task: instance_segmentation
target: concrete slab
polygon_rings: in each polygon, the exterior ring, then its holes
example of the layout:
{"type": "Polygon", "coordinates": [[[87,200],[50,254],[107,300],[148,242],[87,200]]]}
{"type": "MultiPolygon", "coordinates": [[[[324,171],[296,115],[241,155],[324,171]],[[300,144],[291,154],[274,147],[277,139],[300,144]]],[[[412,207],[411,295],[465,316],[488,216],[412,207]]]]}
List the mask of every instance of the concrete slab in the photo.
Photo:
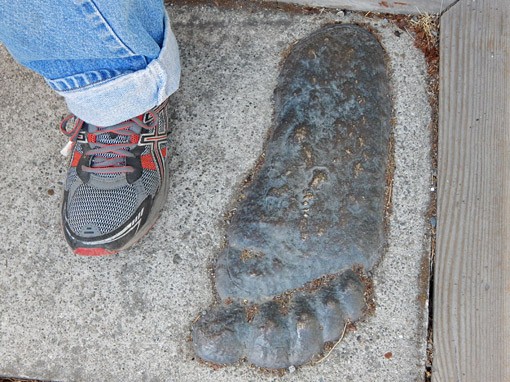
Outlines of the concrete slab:
{"type": "Polygon", "coordinates": [[[406,0],[405,2],[396,0],[309,0],[281,0],[282,2],[293,3],[309,6],[314,6],[353,10],[367,12],[376,12],[402,14],[404,13],[415,14],[433,13],[434,14],[441,13],[457,0],[406,0]]]}
{"type": "Polygon", "coordinates": [[[180,5],[169,8],[182,53],[183,73],[181,90],[172,98],[174,131],[171,143],[175,153],[171,191],[162,217],[145,240],[131,250],[117,256],[94,259],[76,257],[69,252],[59,229],[59,203],[66,162],[58,153],[65,140],[56,129],[60,119],[66,112],[63,102],[49,90],[41,79],[14,63],[3,48],[0,52],[0,129],[6,138],[1,154],[0,217],[2,222],[0,260],[0,375],[59,381],[272,381],[410,381],[423,379],[426,347],[427,300],[421,276],[427,273],[429,240],[425,215],[430,194],[430,109],[425,88],[425,64],[422,54],[413,47],[412,37],[385,20],[370,20],[356,14],[331,13],[303,14],[272,10],[234,9],[180,5]],[[374,273],[376,305],[375,315],[358,324],[323,362],[317,365],[300,367],[281,377],[242,365],[215,369],[197,362],[190,340],[191,323],[213,300],[209,266],[223,239],[222,221],[238,183],[242,181],[261,153],[266,133],[271,125],[273,109],[271,100],[282,56],[290,44],[323,25],[335,22],[353,22],[373,28],[387,51],[395,108],[395,168],[388,251],[374,273]]]}

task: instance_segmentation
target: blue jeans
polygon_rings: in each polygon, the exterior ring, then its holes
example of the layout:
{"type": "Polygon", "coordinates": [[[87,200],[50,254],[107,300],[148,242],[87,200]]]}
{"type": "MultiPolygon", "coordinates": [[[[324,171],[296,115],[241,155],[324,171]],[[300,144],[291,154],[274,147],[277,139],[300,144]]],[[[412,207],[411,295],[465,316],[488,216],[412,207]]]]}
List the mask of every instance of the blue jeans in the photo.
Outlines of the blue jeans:
{"type": "Polygon", "coordinates": [[[161,0],[0,0],[0,40],[18,62],[42,75],[53,89],[64,97],[71,112],[88,123],[101,126],[113,125],[141,114],[161,103],[178,88],[180,75],[178,46],[170,27],[170,21],[161,0]]]}

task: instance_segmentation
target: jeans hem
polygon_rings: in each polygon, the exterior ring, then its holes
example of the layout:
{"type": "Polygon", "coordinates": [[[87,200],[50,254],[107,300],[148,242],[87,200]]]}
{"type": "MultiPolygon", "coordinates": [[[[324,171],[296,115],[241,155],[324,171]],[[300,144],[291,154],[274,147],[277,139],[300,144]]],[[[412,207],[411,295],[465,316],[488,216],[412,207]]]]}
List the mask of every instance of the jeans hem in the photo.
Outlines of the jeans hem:
{"type": "Polygon", "coordinates": [[[123,72],[118,70],[106,69],[102,69],[100,70],[87,72],[51,80],[46,78],[46,81],[52,89],[58,92],[69,92],[75,90],[83,90],[89,87],[96,87],[107,82],[128,74],[133,73],[133,71],[123,72]]]}
{"type": "Polygon", "coordinates": [[[88,123],[100,126],[107,126],[116,124],[142,114],[160,104],[178,89],[180,80],[180,67],[178,45],[170,26],[169,15],[165,15],[165,35],[162,48],[158,57],[149,63],[146,68],[133,72],[119,75],[113,78],[80,88],[66,91],[56,91],[64,98],[71,113],[88,123]]]}

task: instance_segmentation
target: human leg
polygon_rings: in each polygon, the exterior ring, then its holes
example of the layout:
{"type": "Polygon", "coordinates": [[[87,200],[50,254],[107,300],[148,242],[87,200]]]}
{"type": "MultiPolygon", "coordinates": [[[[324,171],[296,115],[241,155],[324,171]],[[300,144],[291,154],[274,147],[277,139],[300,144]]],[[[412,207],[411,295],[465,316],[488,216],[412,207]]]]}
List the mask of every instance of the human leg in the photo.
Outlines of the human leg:
{"type": "Polygon", "coordinates": [[[115,124],[141,114],[160,104],[179,87],[180,68],[177,44],[161,0],[128,0],[112,2],[105,0],[90,0],[38,1],[21,0],[14,2],[0,1],[0,38],[17,61],[42,75],[53,89],[65,98],[71,112],[88,123],[105,126],[115,124]]]}

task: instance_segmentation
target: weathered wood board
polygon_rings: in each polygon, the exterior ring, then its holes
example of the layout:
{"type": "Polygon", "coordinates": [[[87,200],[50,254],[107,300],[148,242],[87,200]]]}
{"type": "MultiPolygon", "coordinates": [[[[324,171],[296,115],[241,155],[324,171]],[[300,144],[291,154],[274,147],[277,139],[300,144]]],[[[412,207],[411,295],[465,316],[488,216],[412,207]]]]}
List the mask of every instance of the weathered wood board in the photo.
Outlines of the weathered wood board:
{"type": "Polygon", "coordinates": [[[424,13],[437,14],[443,11],[457,0],[278,0],[284,2],[300,4],[310,6],[329,7],[349,10],[386,13],[394,13],[417,14],[424,13]]]}
{"type": "Polygon", "coordinates": [[[510,0],[461,0],[443,15],[441,22],[441,78],[439,140],[438,229],[436,267],[434,289],[434,342],[433,381],[492,382],[510,382],[510,22],[510,0]]]}

